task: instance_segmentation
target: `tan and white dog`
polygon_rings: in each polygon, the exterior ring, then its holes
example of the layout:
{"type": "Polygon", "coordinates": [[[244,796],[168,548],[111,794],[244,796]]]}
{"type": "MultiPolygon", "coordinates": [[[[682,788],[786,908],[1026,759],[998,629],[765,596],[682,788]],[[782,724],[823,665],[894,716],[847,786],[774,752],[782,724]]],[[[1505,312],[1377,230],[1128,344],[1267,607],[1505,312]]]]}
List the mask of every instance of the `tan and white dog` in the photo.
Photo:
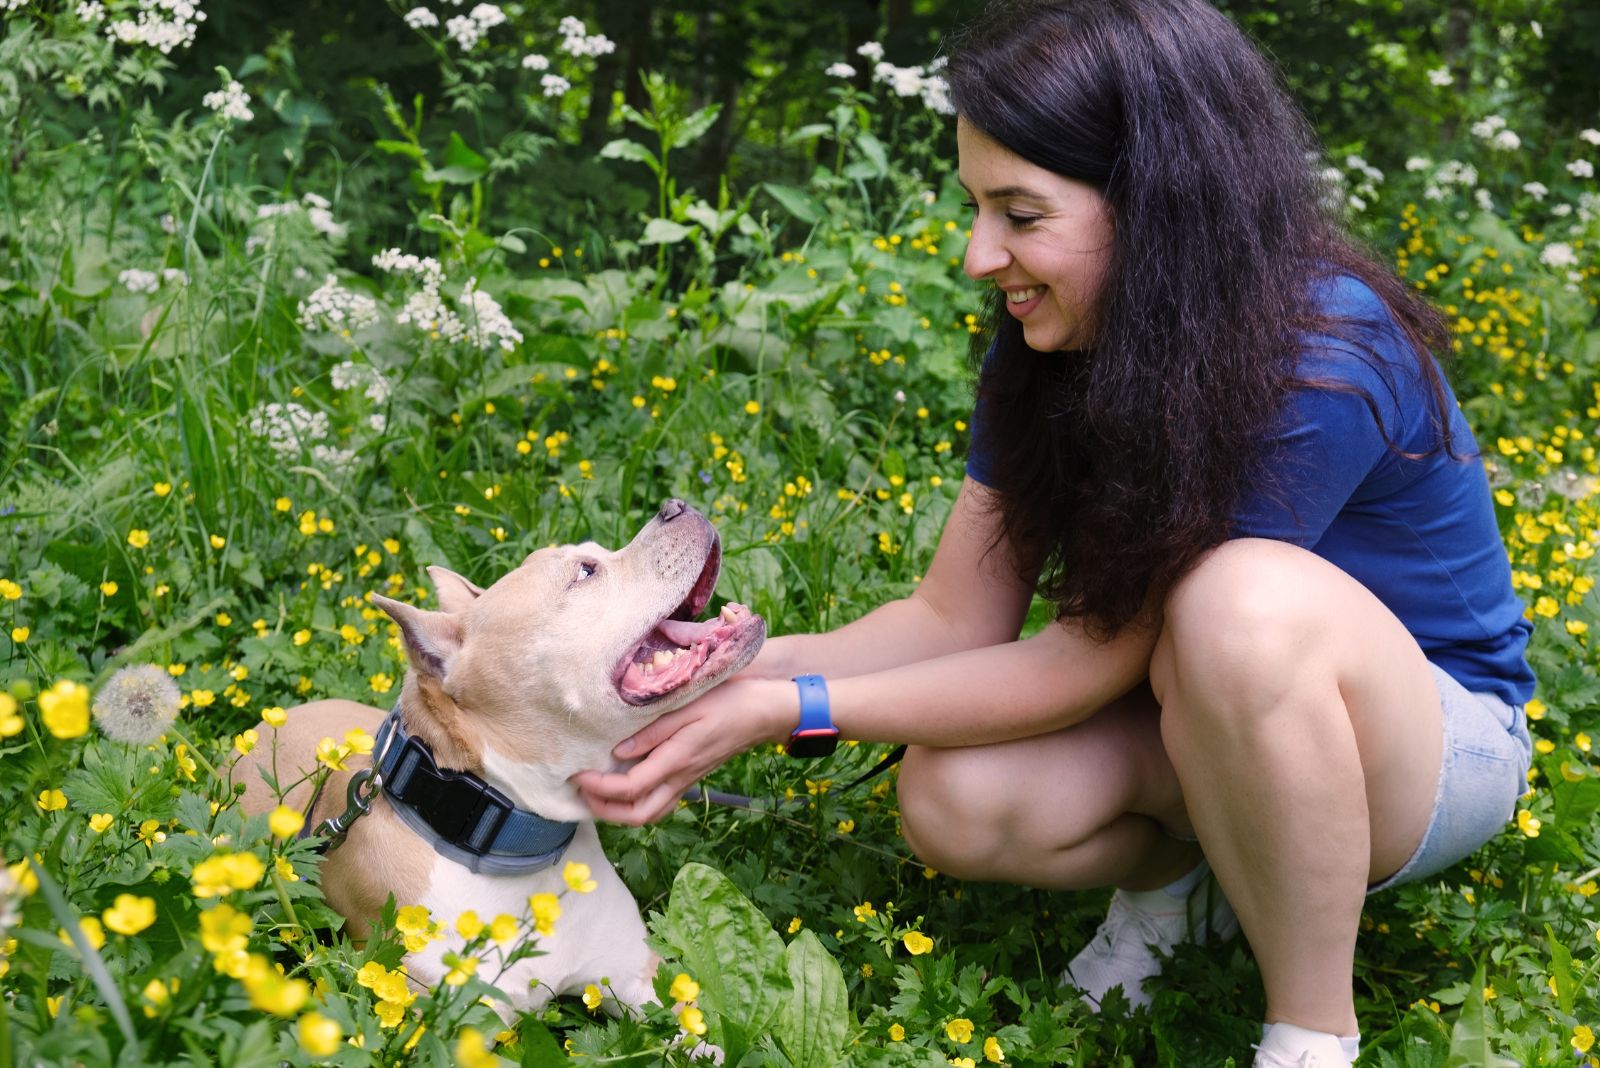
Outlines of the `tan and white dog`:
{"type": "MultiPolygon", "coordinates": [[[[517,962],[498,975],[479,973],[502,990],[516,1009],[537,1009],[549,999],[606,979],[619,1002],[635,1005],[651,1001],[655,965],[637,905],[602,851],[590,813],[567,779],[582,769],[615,767],[611,748],[659,716],[684,704],[750,662],[765,637],[765,622],[742,605],[728,605],[709,622],[691,622],[708,604],[720,570],[720,542],[709,521],[674,499],[626,547],[613,553],[591,543],[539,550],[486,590],[443,568],[430,567],[440,610],[432,612],[374,595],[373,601],[398,623],[410,664],[398,701],[405,730],[431,748],[437,767],[475,775],[525,810],[578,825],[560,861],[529,875],[479,873],[435,850],[382,792],[322,864],[322,891],[358,939],[365,936],[392,893],[398,905],[422,904],[451,934],[406,957],[407,971],[430,987],[448,971],[441,958],[464,945],[451,924],[468,909],[487,921],[502,913],[526,918],[531,893],[563,891],[562,870],[568,860],[587,864],[599,886],[588,894],[566,894],[554,933],[539,940],[540,955],[517,962]]],[[[377,735],[386,712],[350,701],[324,699],[291,709],[284,727],[259,726],[260,742],[239,767],[247,812],[266,812],[279,803],[265,776],[288,785],[314,768],[318,741],[358,727],[377,735]]],[[[344,811],[349,777],[369,764],[365,758],[350,758],[350,771],[332,774],[309,815],[308,826],[344,811]]],[[[282,802],[303,811],[310,798],[310,784],[300,784],[282,802]]]]}

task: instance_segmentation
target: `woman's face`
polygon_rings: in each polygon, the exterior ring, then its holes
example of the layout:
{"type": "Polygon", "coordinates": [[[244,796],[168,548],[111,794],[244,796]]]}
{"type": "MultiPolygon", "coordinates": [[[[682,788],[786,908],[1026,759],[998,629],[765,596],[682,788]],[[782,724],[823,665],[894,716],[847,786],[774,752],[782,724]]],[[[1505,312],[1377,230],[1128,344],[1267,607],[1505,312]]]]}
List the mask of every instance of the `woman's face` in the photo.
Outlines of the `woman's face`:
{"type": "Polygon", "coordinates": [[[1032,164],[983,134],[964,120],[958,119],[959,176],[976,207],[963,269],[972,279],[991,281],[1006,293],[1006,310],[1022,322],[1026,344],[1035,351],[1048,352],[1085,347],[1092,341],[1093,327],[1090,317],[1111,253],[1113,236],[1111,208],[1096,188],[1032,164]]]}

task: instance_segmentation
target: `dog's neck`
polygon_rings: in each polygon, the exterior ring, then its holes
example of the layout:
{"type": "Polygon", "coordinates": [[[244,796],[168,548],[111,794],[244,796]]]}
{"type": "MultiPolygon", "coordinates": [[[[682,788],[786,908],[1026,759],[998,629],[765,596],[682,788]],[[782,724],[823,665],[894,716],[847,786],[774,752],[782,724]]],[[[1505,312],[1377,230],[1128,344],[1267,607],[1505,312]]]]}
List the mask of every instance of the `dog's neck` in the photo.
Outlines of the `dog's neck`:
{"type": "Polygon", "coordinates": [[[551,821],[590,821],[593,816],[568,778],[582,769],[612,766],[609,744],[568,739],[546,760],[532,762],[500,750],[434,679],[423,677],[414,683],[409,677],[403,686],[400,702],[407,731],[428,745],[439,768],[474,773],[524,809],[551,821]]]}

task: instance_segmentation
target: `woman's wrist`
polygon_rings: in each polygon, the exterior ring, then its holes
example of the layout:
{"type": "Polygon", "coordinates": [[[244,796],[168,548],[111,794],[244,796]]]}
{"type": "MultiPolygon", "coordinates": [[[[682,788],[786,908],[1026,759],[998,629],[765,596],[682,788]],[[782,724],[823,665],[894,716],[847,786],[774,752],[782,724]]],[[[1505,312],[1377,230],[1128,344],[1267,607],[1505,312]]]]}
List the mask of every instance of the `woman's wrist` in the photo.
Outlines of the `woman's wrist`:
{"type": "Polygon", "coordinates": [[[799,694],[796,684],[789,678],[764,678],[751,680],[752,685],[760,688],[760,699],[752,703],[760,710],[758,714],[760,735],[758,743],[780,744],[787,741],[798,725],[800,714],[799,694]]]}

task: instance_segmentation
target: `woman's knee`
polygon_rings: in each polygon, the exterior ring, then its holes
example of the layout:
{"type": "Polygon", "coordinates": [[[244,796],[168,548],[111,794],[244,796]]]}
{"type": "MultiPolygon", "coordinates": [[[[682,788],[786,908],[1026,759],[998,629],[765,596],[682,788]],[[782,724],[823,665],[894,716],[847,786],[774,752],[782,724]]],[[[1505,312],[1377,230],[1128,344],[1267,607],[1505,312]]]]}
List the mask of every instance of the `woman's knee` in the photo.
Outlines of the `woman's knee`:
{"type": "Polygon", "coordinates": [[[1203,710],[1223,715],[1249,715],[1252,709],[1274,705],[1287,685],[1316,674],[1315,662],[1319,654],[1319,590],[1327,584],[1329,564],[1307,551],[1286,543],[1260,539],[1241,539],[1218,546],[1176,584],[1165,599],[1162,631],[1152,654],[1150,684],[1165,713],[1187,715],[1203,710]]]}
{"type": "Polygon", "coordinates": [[[971,750],[909,746],[899,772],[897,785],[902,834],[914,853],[928,866],[959,878],[979,877],[993,858],[995,844],[1004,838],[1005,815],[989,802],[985,790],[969,791],[962,785],[974,781],[974,758],[971,750]]]}

